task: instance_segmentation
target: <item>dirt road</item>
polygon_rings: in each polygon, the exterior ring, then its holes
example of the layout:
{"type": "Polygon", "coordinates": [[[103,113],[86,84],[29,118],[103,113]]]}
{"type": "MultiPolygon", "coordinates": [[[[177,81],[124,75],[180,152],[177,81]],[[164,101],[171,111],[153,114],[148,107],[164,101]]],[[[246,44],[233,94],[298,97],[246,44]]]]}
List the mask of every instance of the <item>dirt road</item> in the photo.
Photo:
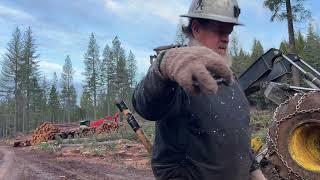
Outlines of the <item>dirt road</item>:
{"type": "Polygon", "coordinates": [[[12,149],[12,148],[4,146],[2,147],[0,147],[0,178],[1,180],[12,179],[18,179],[19,173],[16,168],[17,168],[15,161],[15,155],[12,149]]]}
{"type": "Polygon", "coordinates": [[[154,179],[151,170],[139,170],[137,169],[124,167],[98,157],[94,158],[85,158],[80,156],[62,157],[30,148],[13,148],[4,146],[0,146],[0,180],[35,180],[39,179],[43,180],[70,179],[90,180],[101,179],[133,179],[150,180],[154,179]]]}

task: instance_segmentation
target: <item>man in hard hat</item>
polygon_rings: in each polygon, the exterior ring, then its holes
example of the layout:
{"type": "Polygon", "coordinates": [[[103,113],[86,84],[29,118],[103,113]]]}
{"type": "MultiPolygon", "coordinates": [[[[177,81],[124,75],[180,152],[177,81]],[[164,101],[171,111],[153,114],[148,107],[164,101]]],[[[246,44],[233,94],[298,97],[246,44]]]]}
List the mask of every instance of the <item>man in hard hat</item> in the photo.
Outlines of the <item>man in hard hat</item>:
{"type": "Polygon", "coordinates": [[[258,167],[251,153],[250,144],[249,115],[249,103],[230,69],[231,61],[227,54],[227,48],[229,41],[229,36],[235,26],[240,24],[238,20],[240,9],[236,0],[193,0],[188,13],[182,17],[189,17],[189,23],[183,30],[190,40],[188,47],[176,48],[161,53],[150,68],[146,76],[136,88],[133,97],[133,104],[137,112],[144,118],[156,121],[156,130],[154,146],[152,157],[152,168],[156,178],[162,180],[168,179],[183,180],[234,180],[265,179],[258,167]]]}

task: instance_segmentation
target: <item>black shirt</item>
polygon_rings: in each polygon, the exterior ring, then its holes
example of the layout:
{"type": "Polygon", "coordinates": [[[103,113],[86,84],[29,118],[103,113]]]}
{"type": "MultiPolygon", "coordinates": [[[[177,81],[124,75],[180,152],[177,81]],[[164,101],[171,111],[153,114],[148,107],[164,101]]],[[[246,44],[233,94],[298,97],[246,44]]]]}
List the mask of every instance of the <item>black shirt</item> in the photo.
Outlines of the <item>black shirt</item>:
{"type": "Polygon", "coordinates": [[[242,90],[237,82],[229,86],[221,84],[216,94],[210,95],[201,94],[197,96],[188,96],[177,83],[164,79],[159,73],[156,62],[149,70],[148,74],[140,83],[135,90],[133,97],[133,104],[137,112],[143,117],[147,119],[156,121],[156,132],[152,158],[152,169],[157,179],[172,179],[170,178],[209,180],[244,180],[249,179],[249,172],[252,161],[250,146],[249,115],[249,104],[242,90]]]}

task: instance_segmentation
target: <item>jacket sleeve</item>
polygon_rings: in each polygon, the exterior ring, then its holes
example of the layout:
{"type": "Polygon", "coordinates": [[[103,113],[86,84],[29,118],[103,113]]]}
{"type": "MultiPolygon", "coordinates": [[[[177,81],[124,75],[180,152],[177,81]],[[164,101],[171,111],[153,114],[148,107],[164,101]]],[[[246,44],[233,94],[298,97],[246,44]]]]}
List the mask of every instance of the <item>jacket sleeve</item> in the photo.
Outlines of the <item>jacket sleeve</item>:
{"type": "Polygon", "coordinates": [[[251,164],[250,169],[250,173],[258,169],[260,169],[260,164],[256,159],[254,154],[252,150],[250,154],[251,164]]]}
{"type": "Polygon", "coordinates": [[[176,95],[178,87],[179,87],[177,83],[170,80],[162,76],[162,75],[159,69],[161,61],[165,53],[161,53],[158,57],[153,63],[149,69],[147,74],[140,83],[136,87],[133,94],[132,103],[135,109],[139,115],[146,119],[155,121],[163,118],[169,114],[174,111],[175,107],[177,107],[176,102],[176,95]]]}

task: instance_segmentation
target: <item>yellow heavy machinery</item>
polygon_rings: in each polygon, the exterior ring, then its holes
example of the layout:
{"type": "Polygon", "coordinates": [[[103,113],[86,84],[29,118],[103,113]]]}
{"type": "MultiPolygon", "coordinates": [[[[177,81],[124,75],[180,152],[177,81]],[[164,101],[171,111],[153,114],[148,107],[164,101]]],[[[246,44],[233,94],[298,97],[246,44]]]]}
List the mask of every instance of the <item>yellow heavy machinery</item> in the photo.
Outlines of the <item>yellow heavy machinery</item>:
{"type": "Polygon", "coordinates": [[[247,95],[259,90],[263,90],[266,97],[279,106],[275,110],[268,132],[266,145],[264,145],[256,139],[252,139],[252,147],[257,153],[257,160],[260,161],[264,159],[270,161],[272,165],[276,168],[280,176],[285,179],[306,179],[315,180],[320,179],[320,87],[319,72],[296,55],[284,55],[280,50],[274,49],[270,49],[253,63],[239,78],[239,82],[247,95]],[[283,83],[279,83],[283,76],[291,73],[291,66],[295,66],[300,71],[303,76],[302,81],[307,87],[298,87],[283,83]]]}

